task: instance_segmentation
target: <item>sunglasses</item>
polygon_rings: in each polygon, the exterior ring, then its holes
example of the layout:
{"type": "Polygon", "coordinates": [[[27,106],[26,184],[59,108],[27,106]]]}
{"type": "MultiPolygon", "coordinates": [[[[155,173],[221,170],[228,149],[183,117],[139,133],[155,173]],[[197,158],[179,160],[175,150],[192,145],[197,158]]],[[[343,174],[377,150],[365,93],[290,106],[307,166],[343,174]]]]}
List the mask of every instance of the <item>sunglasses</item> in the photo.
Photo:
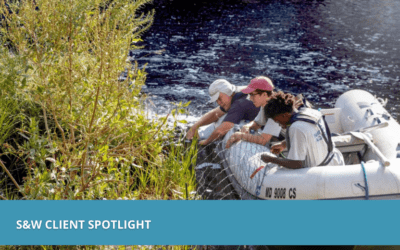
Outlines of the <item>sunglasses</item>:
{"type": "Polygon", "coordinates": [[[255,96],[261,94],[259,93],[251,93],[248,95],[252,97],[253,96],[255,96]]]}

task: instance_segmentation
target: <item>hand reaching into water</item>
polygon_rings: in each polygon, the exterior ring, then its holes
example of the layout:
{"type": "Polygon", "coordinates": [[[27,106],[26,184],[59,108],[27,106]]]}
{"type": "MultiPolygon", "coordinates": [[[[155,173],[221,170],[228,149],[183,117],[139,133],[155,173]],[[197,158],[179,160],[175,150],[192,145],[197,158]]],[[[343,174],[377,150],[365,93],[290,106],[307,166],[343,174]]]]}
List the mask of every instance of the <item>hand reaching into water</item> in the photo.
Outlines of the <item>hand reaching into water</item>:
{"type": "Polygon", "coordinates": [[[198,135],[197,127],[193,126],[187,131],[186,138],[190,140],[194,138],[193,137],[196,135],[197,137],[198,135]]]}

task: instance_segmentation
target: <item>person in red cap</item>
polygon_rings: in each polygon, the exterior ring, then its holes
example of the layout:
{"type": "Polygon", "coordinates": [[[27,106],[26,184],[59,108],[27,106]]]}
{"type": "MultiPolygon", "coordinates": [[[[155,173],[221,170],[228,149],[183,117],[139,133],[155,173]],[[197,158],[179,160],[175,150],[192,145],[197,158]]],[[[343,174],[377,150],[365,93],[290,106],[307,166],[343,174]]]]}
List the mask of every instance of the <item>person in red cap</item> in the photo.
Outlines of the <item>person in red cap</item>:
{"type": "Polygon", "coordinates": [[[256,117],[260,109],[247,99],[247,94],[242,93],[238,87],[223,79],[218,79],[211,84],[209,88],[209,93],[211,98],[210,102],[216,102],[220,106],[203,115],[189,130],[186,135],[186,139],[192,139],[196,133],[199,127],[204,126],[218,121],[222,122],[213,131],[209,137],[199,142],[200,145],[206,145],[214,141],[222,138],[235,124],[239,124],[243,120],[251,121],[256,117]]]}
{"type": "Polygon", "coordinates": [[[256,118],[251,122],[243,126],[240,132],[237,132],[232,135],[227,142],[226,147],[227,149],[234,143],[240,140],[243,140],[259,144],[264,145],[269,142],[273,135],[274,136],[278,137],[281,131],[280,125],[265,115],[264,108],[273,94],[274,86],[271,80],[267,77],[263,76],[259,76],[251,80],[249,85],[241,91],[245,94],[249,94],[251,100],[256,107],[262,107],[258,114],[256,118]],[[261,134],[250,134],[251,129],[255,131],[261,128],[263,125],[264,127],[261,134]]]}

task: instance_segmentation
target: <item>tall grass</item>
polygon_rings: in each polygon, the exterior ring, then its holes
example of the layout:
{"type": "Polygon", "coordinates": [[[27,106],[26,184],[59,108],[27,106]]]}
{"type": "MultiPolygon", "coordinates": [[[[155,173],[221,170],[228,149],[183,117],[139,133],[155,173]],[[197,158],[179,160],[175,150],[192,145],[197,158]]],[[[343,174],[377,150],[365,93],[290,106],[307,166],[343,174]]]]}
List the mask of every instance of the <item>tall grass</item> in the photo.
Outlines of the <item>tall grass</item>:
{"type": "Polygon", "coordinates": [[[144,199],[154,198],[159,199],[200,199],[196,196],[196,192],[194,167],[196,163],[197,149],[196,141],[193,141],[190,146],[182,144],[182,138],[180,138],[178,142],[170,145],[168,149],[168,154],[164,155],[161,165],[154,168],[144,169],[140,169],[139,174],[140,184],[138,188],[139,198],[144,199]]]}
{"type": "MultiPolygon", "coordinates": [[[[196,153],[194,145],[186,152],[181,146],[171,143],[167,147],[166,142],[174,142],[173,128],[165,126],[166,118],[148,121],[141,105],[144,96],[139,93],[146,79],[145,71],[127,61],[128,50],[140,48],[136,45],[140,40],[140,36],[152,23],[154,12],[142,13],[141,9],[150,0],[87,0],[37,0],[33,1],[0,1],[1,28],[0,33],[1,50],[0,57],[0,76],[4,76],[0,82],[2,86],[1,99],[6,102],[10,100],[15,104],[4,106],[4,119],[9,126],[2,131],[4,139],[10,141],[10,148],[0,144],[3,153],[18,160],[25,168],[26,175],[20,192],[28,199],[176,199],[184,199],[194,188],[193,172],[189,168],[196,153]],[[118,80],[121,72],[128,72],[128,77],[123,81],[118,80]],[[21,118],[15,123],[12,116],[21,118]]],[[[175,112],[183,112],[184,106],[180,105],[175,112]]]]}

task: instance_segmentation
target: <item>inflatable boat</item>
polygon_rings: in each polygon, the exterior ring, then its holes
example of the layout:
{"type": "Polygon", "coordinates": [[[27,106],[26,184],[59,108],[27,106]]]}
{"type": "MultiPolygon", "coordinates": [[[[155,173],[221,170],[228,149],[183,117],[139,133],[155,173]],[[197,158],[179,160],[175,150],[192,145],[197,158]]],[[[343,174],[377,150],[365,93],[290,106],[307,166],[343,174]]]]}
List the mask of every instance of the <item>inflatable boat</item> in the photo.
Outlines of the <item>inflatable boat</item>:
{"type": "MultiPolygon", "coordinates": [[[[223,168],[240,199],[295,200],[364,199],[400,199],[400,124],[384,109],[384,101],[363,90],[351,90],[341,95],[336,102],[335,108],[321,110],[330,128],[335,145],[342,153],[346,161],[346,166],[328,166],[297,169],[289,169],[270,163],[266,164],[261,159],[261,153],[270,152],[268,147],[244,141],[239,142],[225,150],[225,145],[227,140],[237,127],[227,133],[224,139],[215,145],[214,151],[218,156],[218,164],[223,168]]],[[[204,135],[204,131],[200,131],[200,136],[204,135]]]]}

